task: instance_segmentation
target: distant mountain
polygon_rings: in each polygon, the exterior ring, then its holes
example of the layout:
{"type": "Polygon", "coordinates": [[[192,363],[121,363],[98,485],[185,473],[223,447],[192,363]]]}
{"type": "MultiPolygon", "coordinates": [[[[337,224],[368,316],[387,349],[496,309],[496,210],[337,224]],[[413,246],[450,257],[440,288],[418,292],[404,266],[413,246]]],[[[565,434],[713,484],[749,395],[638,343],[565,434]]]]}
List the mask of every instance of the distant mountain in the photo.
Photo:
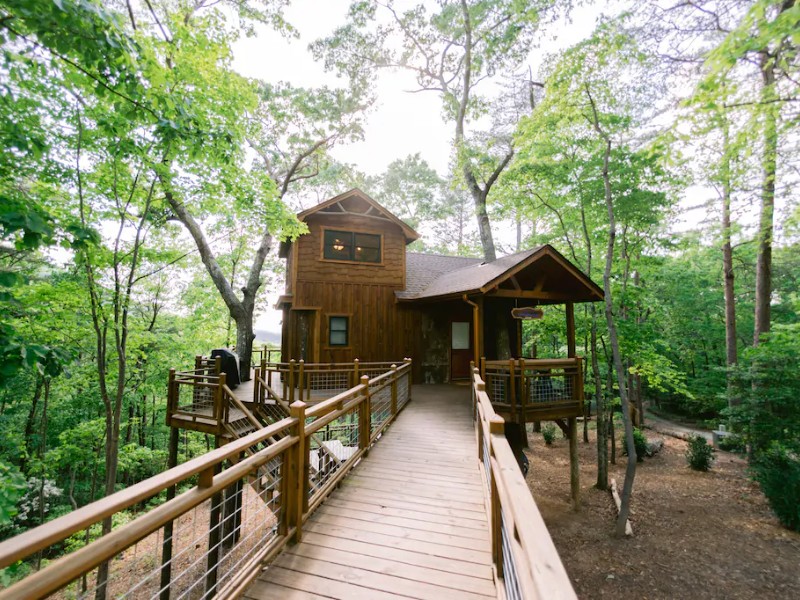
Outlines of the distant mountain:
{"type": "Polygon", "coordinates": [[[256,329],[255,332],[256,337],[254,344],[258,345],[267,343],[275,345],[280,346],[281,340],[281,334],[277,332],[260,329],[256,329]]]}

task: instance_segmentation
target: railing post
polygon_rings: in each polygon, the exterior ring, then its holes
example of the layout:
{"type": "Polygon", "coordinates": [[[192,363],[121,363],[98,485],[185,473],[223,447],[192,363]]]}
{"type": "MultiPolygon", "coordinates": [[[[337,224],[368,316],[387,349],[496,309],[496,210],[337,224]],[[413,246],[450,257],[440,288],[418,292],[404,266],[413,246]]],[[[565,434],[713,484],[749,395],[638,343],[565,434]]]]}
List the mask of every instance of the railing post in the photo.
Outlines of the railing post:
{"type": "Polygon", "coordinates": [[[486,359],[485,357],[481,357],[480,360],[480,368],[481,380],[486,381],[485,367],[486,359]]]}
{"type": "Polygon", "coordinates": [[[253,400],[254,405],[258,405],[261,397],[260,390],[260,384],[261,372],[260,367],[256,367],[254,370],[253,400]]]}
{"type": "Polygon", "coordinates": [[[195,358],[195,371],[199,371],[202,367],[202,355],[196,355],[195,358]]]}
{"type": "Polygon", "coordinates": [[[289,362],[288,387],[289,388],[288,392],[285,396],[284,400],[290,404],[294,403],[294,380],[295,360],[291,359],[289,362]]]}
{"type": "Polygon", "coordinates": [[[167,426],[171,426],[171,417],[177,409],[178,399],[178,390],[176,389],[175,378],[176,371],[172,367],[169,372],[168,385],[168,407],[166,417],[166,422],[167,426]]]}
{"type": "MultiPolygon", "coordinates": [[[[498,578],[502,578],[504,574],[503,569],[502,534],[502,508],[500,504],[497,486],[497,478],[491,472],[486,475],[490,481],[490,511],[491,519],[490,526],[492,545],[492,554],[498,578]]],[[[504,436],[504,420],[498,415],[493,415],[489,423],[489,431],[490,437],[488,446],[491,458],[494,439],[494,435],[504,436]]]]}
{"type": "MultiPolygon", "coordinates": [[[[173,537],[174,521],[170,520],[164,527],[163,532],[160,579],[160,587],[159,600],[170,600],[170,586],[172,570],[173,546],[173,537]]],[[[173,426],[170,430],[168,461],[168,470],[177,466],[177,460],[180,430],[173,426]]],[[[166,503],[174,499],[176,492],[176,485],[173,485],[166,489],[166,503]]],[[[171,378],[174,378],[174,369],[171,369],[171,378]]]]}
{"type": "Polygon", "coordinates": [[[358,409],[359,445],[359,447],[365,457],[369,453],[371,430],[371,401],[369,389],[369,379],[367,375],[363,375],[360,379],[360,383],[364,386],[364,398],[358,409]]]}
{"type": "Polygon", "coordinates": [[[357,357],[353,362],[353,375],[351,387],[355,387],[355,386],[359,385],[360,376],[359,373],[359,360],[357,357]]]}
{"type": "Polygon", "coordinates": [[[407,397],[406,401],[410,401],[412,394],[412,360],[410,357],[406,357],[403,359],[404,363],[408,364],[407,375],[407,397]]]}
{"type": "Polygon", "coordinates": [[[225,396],[223,388],[226,384],[226,373],[220,373],[218,383],[217,396],[220,406],[220,424],[227,423],[229,419],[229,406],[225,396]]]}
{"type": "Polygon", "coordinates": [[[299,379],[298,394],[298,400],[302,402],[304,399],[305,377],[304,372],[304,359],[301,358],[299,361],[299,370],[298,375],[299,379]]]}
{"type": "Polygon", "coordinates": [[[397,398],[398,392],[397,388],[398,370],[396,364],[392,364],[391,367],[392,371],[391,382],[391,401],[390,405],[391,415],[394,416],[397,414],[397,398]]]}
{"type": "Polygon", "coordinates": [[[287,500],[288,524],[295,527],[294,543],[299,543],[302,539],[302,529],[304,510],[307,505],[308,487],[308,452],[305,434],[305,418],[306,404],[298,400],[290,405],[290,415],[293,419],[297,419],[296,432],[298,439],[297,447],[289,450],[288,454],[291,458],[288,471],[289,479],[287,486],[289,493],[287,500]]]}
{"type": "Polygon", "coordinates": [[[222,370],[221,365],[221,360],[222,360],[221,356],[217,356],[214,360],[214,370],[215,374],[220,374],[222,370]]]}

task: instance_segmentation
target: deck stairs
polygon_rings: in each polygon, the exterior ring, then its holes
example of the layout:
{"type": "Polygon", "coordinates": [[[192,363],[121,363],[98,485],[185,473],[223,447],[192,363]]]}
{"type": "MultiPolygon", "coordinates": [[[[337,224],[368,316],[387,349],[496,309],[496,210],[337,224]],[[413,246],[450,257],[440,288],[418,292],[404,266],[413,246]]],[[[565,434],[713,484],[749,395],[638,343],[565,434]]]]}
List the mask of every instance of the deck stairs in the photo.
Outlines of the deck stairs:
{"type": "MultiPolygon", "coordinates": [[[[251,404],[249,408],[229,387],[223,386],[224,400],[229,403],[228,418],[223,425],[225,433],[224,438],[227,443],[244,437],[290,416],[289,404],[280,397],[272,396],[262,404],[251,404]]],[[[322,476],[336,470],[357,451],[356,447],[344,446],[339,440],[324,440],[318,433],[310,436],[312,447],[309,453],[309,476],[312,482],[319,480],[322,476]]],[[[269,461],[259,469],[258,477],[251,483],[259,494],[265,490],[277,492],[279,461],[269,461]]],[[[279,441],[284,435],[280,433],[246,449],[245,456],[252,456],[259,451],[279,441]]]]}

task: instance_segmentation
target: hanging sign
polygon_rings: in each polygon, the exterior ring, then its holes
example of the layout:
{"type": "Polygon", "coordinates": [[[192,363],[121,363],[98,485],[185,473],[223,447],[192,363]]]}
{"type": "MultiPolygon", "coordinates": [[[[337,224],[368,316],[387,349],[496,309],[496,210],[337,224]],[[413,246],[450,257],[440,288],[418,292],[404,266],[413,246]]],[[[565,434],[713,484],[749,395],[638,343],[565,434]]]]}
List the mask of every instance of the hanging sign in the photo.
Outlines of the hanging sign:
{"type": "Polygon", "coordinates": [[[521,307],[517,308],[513,308],[511,312],[513,318],[523,320],[530,320],[541,319],[543,316],[543,310],[538,307],[521,307]]]}

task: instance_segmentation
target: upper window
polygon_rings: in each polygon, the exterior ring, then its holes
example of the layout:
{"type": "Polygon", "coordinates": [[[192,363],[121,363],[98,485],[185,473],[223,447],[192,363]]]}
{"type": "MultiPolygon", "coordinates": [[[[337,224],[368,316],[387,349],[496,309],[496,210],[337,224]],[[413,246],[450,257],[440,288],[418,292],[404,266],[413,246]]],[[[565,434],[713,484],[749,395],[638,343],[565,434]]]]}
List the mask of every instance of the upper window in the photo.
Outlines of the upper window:
{"type": "Polygon", "coordinates": [[[348,317],[344,316],[329,316],[329,346],[348,346],[348,317]]]}
{"type": "Polygon", "coordinates": [[[362,233],[333,230],[324,230],[324,238],[323,257],[327,259],[372,263],[381,263],[381,236],[377,235],[362,233]]]}

